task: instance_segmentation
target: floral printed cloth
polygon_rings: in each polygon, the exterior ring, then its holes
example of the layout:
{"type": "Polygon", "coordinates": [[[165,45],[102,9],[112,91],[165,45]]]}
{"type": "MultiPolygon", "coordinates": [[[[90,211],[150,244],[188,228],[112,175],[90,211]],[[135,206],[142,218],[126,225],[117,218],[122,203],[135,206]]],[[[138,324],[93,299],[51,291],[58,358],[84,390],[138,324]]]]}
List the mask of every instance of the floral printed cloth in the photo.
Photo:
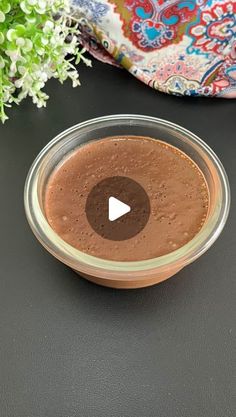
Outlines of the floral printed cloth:
{"type": "Polygon", "coordinates": [[[124,67],[132,74],[148,85],[161,91],[178,95],[209,96],[236,98],[236,0],[91,0],[71,0],[74,10],[74,14],[79,22],[81,33],[81,41],[93,55],[104,61],[124,67]]]}

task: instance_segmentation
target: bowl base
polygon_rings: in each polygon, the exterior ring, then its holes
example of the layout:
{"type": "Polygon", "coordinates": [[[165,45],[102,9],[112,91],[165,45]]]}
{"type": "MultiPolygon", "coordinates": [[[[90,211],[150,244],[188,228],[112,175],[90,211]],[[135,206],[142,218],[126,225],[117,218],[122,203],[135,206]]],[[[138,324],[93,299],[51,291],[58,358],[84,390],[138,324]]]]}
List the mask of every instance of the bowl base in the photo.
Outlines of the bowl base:
{"type": "Polygon", "coordinates": [[[142,279],[132,279],[120,280],[106,279],[98,277],[87,275],[77,271],[74,271],[82,277],[92,282],[101,286],[104,286],[112,288],[121,289],[135,289],[142,288],[154,285],[166,280],[181,270],[183,268],[177,268],[179,269],[172,270],[168,272],[163,273],[154,275],[149,278],[145,277],[142,279]]]}

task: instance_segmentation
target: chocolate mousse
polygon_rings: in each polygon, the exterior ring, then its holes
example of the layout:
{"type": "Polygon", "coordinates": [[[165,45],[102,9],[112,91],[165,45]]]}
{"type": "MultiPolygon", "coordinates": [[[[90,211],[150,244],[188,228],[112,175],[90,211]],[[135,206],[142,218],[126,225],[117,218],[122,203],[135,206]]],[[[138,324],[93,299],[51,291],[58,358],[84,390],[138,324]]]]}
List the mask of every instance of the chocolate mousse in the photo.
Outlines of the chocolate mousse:
{"type": "Polygon", "coordinates": [[[202,228],[208,213],[209,195],[205,178],[199,168],[188,156],[178,149],[160,140],[139,136],[114,136],[90,142],[83,144],[72,152],[58,165],[49,178],[46,188],[44,202],[45,214],[50,225],[59,236],[72,246],[88,254],[104,259],[118,261],[139,261],[159,257],[167,254],[181,247],[191,240],[202,228]],[[130,206],[130,212],[111,223],[108,217],[108,203],[109,197],[113,197],[130,206]]]}

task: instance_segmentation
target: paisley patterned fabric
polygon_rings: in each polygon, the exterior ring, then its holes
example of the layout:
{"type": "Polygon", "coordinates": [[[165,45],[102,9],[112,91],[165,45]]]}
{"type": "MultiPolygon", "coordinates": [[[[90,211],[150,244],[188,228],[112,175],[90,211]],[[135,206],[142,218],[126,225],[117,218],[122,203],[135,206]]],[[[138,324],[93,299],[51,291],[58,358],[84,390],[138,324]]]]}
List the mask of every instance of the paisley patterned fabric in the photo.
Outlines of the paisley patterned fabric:
{"type": "Polygon", "coordinates": [[[103,61],[126,68],[129,72],[150,86],[164,92],[178,95],[211,96],[231,98],[236,98],[236,0],[75,0],[71,0],[73,13],[79,23],[81,34],[81,41],[92,54],[103,61]]]}

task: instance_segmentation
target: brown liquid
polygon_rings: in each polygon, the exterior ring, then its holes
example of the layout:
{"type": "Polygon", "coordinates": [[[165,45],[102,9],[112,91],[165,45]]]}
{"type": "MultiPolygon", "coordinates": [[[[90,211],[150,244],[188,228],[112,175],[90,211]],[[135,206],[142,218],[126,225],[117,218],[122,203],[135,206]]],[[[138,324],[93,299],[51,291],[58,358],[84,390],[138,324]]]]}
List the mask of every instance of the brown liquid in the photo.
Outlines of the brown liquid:
{"type": "Polygon", "coordinates": [[[209,196],[205,178],[195,163],[182,152],[164,142],[144,137],[133,136],[129,137],[120,136],[107,138],[92,142],[80,147],[71,154],[54,171],[48,181],[45,196],[45,208],[46,216],[50,225],[61,238],[74,247],[93,256],[116,261],[134,261],[155,258],[173,251],[190,241],[199,231],[205,221],[208,210],[209,196]],[[85,211],[86,200],[90,190],[100,181],[111,176],[127,176],[140,184],[149,196],[151,209],[150,217],[144,229],[137,235],[127,240],[119,241],[114,241],[103,238],[93,231],[88,222],[85,211]]]}

